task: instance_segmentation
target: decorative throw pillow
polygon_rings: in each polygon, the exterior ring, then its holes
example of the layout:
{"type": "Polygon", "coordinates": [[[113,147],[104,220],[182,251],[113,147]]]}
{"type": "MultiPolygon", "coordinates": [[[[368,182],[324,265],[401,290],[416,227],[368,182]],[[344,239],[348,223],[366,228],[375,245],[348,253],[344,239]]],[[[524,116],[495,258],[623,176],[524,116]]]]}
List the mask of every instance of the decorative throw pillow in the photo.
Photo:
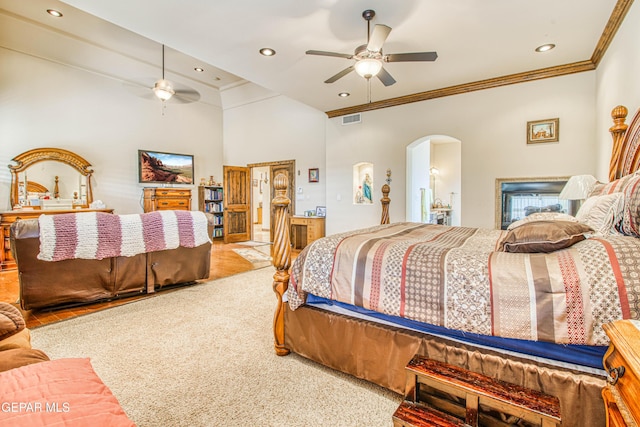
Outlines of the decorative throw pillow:
{"type": "Polygon", "coordinates": [[[564,221],[579,222],[576,218],[568,214],[563,213],[559,212],[537,212],[531,214],[520,220],[515,221],[508,226],[507,230],[511,230],[520,226],[527,223],[535,221],[564,221]]]}
{"type": "Polygon", "coordinates": [[[622,221],[620,225],[620,230],[623,234],[631,236],[640,237],[640,175],[632,175],[632,178],[627,181],[624,192],[624,206],[622,214],[622,221]]]}
{"type": "Polygon", "coordinates": [[[615,228],[622,218],[624,203],[624,194],[616,191],[615,193],[589,197],[582,205],[576,214],[577,220],[592,227],[597,234],[603,235],[616,234],[615,228]]]}
{"type": "Polygon", "coordinates": [[[579,222],[567,221],[533,221],[520,226],[508,231],[499,246],[499,250],[506,252],[527,253],[547,253],[566,248],[571,246],[576,243],[585,239],[585,233],[593,232],[593,229],[587,225],[579,222]]]}
{"type": "Polygon", "coordinates": [[[17,333],[25,328],[25,322],[20,310],[8,303],[4,302],[0,302],[0,341],[17,333]]]}

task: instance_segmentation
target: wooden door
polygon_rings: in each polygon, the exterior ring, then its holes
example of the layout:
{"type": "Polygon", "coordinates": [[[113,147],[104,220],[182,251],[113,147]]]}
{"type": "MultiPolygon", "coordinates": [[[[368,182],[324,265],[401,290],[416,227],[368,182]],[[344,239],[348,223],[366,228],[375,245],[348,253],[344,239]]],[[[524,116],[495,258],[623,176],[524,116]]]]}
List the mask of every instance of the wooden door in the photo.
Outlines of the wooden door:
{"type": "MultiPolygon", "coordinates": [[[[270,172],[271,194],[273,197],[275,194],[275,190],[273,184],[275,176],[279,173],[284,173],[288,179],[288,186],[286,195],[290,200],[291,202],[289,206],[289,215],[295,215],[295,191],[296,187],[295,176],[295,160],[276,162],[270,164],[270,172]]],[[[270,241],[274,242],[274,234],[275,228],[274,223],[275,207],[271,204],[271,222],[272,226],[270,228],[270,241]]]]}
{"type": "Polygon", "coordinates": [[[223,200],[224,212],[223,216],[224,242],[229,243],[247,241],[251,239],[251,234],[250,230],[251,224],[251,183],[250,168],[246,167],[232,166],[223,166],[223,200]]]}

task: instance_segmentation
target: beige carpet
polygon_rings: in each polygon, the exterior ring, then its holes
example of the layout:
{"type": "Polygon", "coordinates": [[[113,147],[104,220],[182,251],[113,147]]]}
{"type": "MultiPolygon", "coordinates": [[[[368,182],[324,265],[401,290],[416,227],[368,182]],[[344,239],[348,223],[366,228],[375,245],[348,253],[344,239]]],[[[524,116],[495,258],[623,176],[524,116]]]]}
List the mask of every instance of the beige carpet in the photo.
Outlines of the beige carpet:
{"type": "Polygon", "coordinates": [[[401,399],[398,395],[368,383],[323,367],[296,355],[278,357],[273,352],[272,317],[276,299],[272,289],[273,266],[157,295],[147,299],[38,328],[32,331],[34,347],[44,350],[52,359],[67,357],[90,357],[95,370],[114,393],[127,413],[140,427],[211,426],[391,426],[391,416],[401,399]]]}

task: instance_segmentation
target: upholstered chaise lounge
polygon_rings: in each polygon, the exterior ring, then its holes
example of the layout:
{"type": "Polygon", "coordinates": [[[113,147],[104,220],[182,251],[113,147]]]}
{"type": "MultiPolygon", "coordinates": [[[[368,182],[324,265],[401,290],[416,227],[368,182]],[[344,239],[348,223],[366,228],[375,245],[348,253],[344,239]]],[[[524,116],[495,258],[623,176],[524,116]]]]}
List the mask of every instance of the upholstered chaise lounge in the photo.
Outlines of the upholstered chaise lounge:
{"type": "Polygon", "coordinates": [[[17,220],[11,227],[11,243],[19,274],[20,294],[20,305],[25,310],[73,304],[87,303],[141,293],[151,293],[165,286],[192,282],[209,277],[211,246],[207,233],[207,218],[200,212],[176,213],[174,218],[167,212],[155,213],[132,215],[84,214],[43,215],[39,219],[17,220]],[[182,233],[174,239],[173,249],[160,250],[168,246],[165,241],[172,240],[168,232],[162,230],[162,221],[167,222],[167,218],[173,219],[174,227],[184,229],[185,221],[190,232],[186,244],[182,233]],[[83,217],[77,220],[77,230],[69,232],[69,226],[61,227],[60,223],[69,220],[74,224],[77,219],[68,215],[92,215],[96,218],[93,234],[82,235],[79,224],[94,221],[94,217],[83,217]],[[119,228],[103,222],[124,221],[125,217],[133,217],[144,229],[138,238],[131,238],[132,230],[124,225],[119,228]],[[120,250],[127,238],[141,247],[136,250],[120,250]],[[49,237],[50,242],[43,240],[42,226],[53,228],[45,232],[49,237]],[[147,234],[153,237],[160,235],[159,242],[153,243],[147,234]],[[114,250],[106,247],[115,241],[117,245],[114,250]],[[87,247],[93,247],[93,255],[87,255],[87,247]],[[128,256],[107,256],[110,254],[124,254],[128,256]],[[60,228],[55,231],[53,221],[60,228]],[[45,219],[53,223],[41,222],[45,219]]]}
{"type": "Polygon", "coordinates": [[[93,426],[136,427],[128,417],[111,391],[102,381],[94,370],[88,358],[68,358],[51,360],[43,351],[31,348],[30,333],[19,310],[11,304],[0,302],[0,426],[93,426]]]}
{"type": "Polygon", "coordinates": [[[48,356],[44,352],[32,348],[30,332],[27,328],[23,317],[19,310],[10,303],[0,302],[0,372],[2,372],[22,366],[49,360],[48,356]]]}

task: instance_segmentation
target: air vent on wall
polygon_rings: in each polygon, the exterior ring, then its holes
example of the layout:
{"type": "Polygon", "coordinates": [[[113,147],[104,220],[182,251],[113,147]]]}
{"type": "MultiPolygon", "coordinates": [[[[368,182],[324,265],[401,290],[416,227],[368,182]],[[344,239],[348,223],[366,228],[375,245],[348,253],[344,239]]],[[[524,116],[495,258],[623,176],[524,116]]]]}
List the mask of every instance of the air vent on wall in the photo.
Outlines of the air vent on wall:
{"type": "Polygon", "coordinates": [[[357,113],[359,114],[355,114],[342,117],[342,125],[348,125],[358,123],[362,122],[361,121],[361,114],[357,113]]]}

